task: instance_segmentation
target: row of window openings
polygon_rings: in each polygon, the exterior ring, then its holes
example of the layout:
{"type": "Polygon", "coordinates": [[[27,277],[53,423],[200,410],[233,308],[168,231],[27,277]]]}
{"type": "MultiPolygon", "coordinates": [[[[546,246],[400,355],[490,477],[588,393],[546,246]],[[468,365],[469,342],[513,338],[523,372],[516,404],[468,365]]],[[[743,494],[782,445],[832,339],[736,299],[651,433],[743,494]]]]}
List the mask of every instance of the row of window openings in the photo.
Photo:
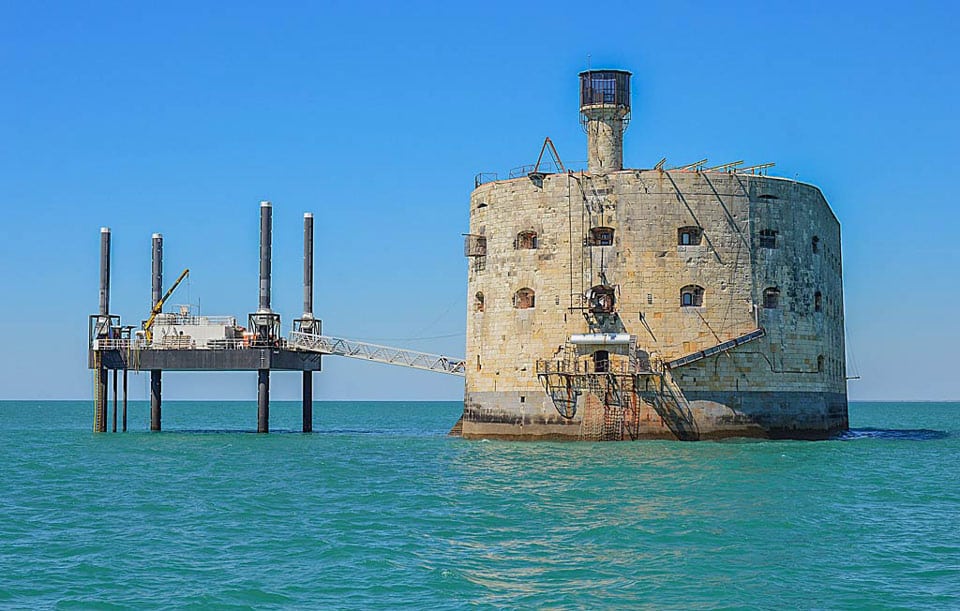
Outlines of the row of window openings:
{"type": "MultiPolygon", "coordinates": [[[[697,285],[687,285],[680,290],[680,306],[685,307],[703,307],[704,288],[697,285]]],[[[535,292],[529,288],[520,288],[514,295],[512,301],[513,307],[519,309],[529,309],[535,307],[535,292]]],[[[779,289],[770,287],[763,291],[763,309],[779,309],[780,293],[779,289]]],[[[477,292],[475,296],[474,309],[478,312],[484,312],[485,298],[483,292],[477,292]]],[[[821,292],[817,291],[814,295],[814,312],[822,312],[823,301],[821,292]]]]}
{"type": "MultiPolygon", "coordinates": [[[[586,240],[587,246],[609,246],[613,244],[614,230],[608,227],[595,227],[590,229],[590,235],[586,240]]],[[[686,246],[691,245],[701,245],[703,234],[701,227],[691,227],[678,228],[678,245],[686,246]]],[[[514,243],[514,248],[519,250],[528,249],[537,249],[539,245],[537,232],[530,230],[518,233],[514,243]]],[[[778,231],[770,229],[764,229],[759,232],[759,248],[777,249],[777,241],[778,231]]],[[[819,237],[815,236],[811,240],[811,248],[813,253],[820,253],[819,237]]]]}
{"type": "MultiPolygon", "coordinates": [[[[608,246],[613,245],[614,229],[607,227],[595,227],[590,229],[590,234],[585,240],[585,245],[590,246],[608,246]]],[[[535,249],[539,247],[538,235],[536,231],[528,230],[518,233],[514,241],[514,248],[518,250],[535,249]]]]}
{"type": "MultiPolygon", "coordinates": [[[[521,288],[514,294],[512,302],[514,308],[521,309],[529,309],[535,307],[535,294],[533,290],[528,288],[521,288]]],[[[485,298],[483,292],[477,292],[475,296],[474,308],[476,312],[483,312],[485,307],[485,298]]]]}
{"type": "MultiPolygon", "coordinates": [[[[689,285],[682,288],[680,294],[680,305],[686,307],[701,307],[703,303],[704,288],[697,285],[689,285]]],[[[763,296],[763,305],[764,309],[779,309],[780,293],[779,289],[772,287],[764,289],[763,296]]],[[[822,312],[823,304],[822,293],[818,290],[814,295],[814,312],[822,312]]]]}

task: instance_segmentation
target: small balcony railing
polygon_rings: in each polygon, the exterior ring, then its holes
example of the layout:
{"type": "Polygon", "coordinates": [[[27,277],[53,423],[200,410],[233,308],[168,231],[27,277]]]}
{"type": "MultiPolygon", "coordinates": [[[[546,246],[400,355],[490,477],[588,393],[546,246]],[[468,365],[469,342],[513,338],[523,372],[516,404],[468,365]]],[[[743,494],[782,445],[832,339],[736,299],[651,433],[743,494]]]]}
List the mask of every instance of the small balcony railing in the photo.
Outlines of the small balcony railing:
{"type": "Polygon", "coordinates": [[[607,361],[597,361],[590,359],[537,359],[536,364],[536,374],[541,375],[557,374],[562,375],[585,375],[602,374],[625,375],[649,375],[654,373],[650,360],[646,358],[632,358],[607,361]]]}

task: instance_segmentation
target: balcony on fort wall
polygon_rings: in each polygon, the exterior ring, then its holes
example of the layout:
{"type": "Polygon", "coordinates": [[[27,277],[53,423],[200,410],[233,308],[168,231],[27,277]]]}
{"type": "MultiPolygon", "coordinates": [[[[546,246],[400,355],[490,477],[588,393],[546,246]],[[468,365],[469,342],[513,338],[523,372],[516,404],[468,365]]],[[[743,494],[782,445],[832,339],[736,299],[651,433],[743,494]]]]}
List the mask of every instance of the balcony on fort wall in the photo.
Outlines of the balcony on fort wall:
{"type": "Polygon", "coordinates": [[[595,353],[591,355],[574,357],[565,357],[550,359],[537,359],[536,364],[536,375],[586,376],[601,375],[626,376],[644,376],[659,375],[660,363],[652,363],[647,353],[637,353],[628,357],[621,355],[595,353]]]}

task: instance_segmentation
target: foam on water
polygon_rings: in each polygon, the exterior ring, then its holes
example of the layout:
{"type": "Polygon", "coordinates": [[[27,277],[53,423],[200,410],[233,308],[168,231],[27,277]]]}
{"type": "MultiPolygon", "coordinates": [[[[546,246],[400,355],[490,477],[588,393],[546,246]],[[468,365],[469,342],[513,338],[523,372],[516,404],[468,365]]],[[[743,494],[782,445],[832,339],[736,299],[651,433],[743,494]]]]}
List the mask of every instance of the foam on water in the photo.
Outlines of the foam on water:
{"type": "Polygon", "coordinates": [[[838,439],[844,441],[853,441],[863,439],[882,439],[912,441],[922,441],[939,440],[944,439],[950,436],[950,432],[925,429],[886,429],[863,428],[859,429],[851,429],[838,436],[838,439]]]}

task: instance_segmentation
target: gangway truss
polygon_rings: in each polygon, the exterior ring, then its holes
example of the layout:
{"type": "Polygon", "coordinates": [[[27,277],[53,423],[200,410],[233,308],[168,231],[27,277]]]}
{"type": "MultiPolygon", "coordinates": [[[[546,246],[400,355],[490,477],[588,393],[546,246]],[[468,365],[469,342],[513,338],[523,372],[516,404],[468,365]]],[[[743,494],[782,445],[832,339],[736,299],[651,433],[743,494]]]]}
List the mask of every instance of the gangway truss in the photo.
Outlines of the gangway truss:
{"type": "Polygon", "coordinates": [[[460,376],[464,376],[466,364],[465,359],[435,354],[431,354],[340,338],[298,331],[294,331],[289,334],[287,348],[329,355],[334,355],[414,368],[460,376]]]}

